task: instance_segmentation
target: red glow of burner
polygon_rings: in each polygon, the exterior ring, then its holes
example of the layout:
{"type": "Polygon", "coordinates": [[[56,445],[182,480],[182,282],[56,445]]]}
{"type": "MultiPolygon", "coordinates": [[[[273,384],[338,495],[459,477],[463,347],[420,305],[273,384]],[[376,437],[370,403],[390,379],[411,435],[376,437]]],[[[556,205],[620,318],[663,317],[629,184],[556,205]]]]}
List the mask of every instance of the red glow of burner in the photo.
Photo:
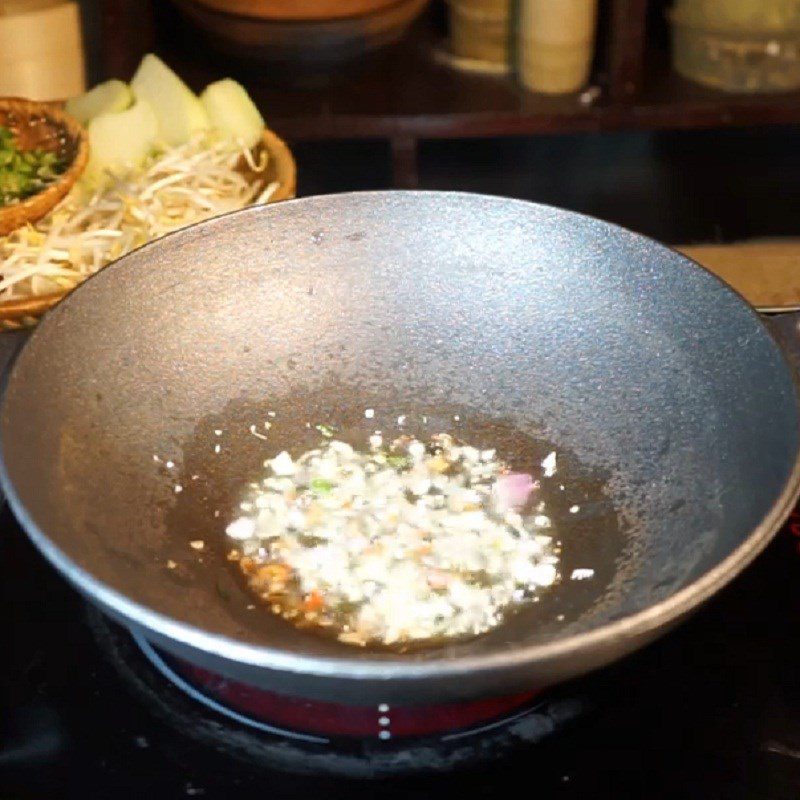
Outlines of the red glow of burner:
{"type": "Polygon", "coordinates": [[[181,661],[174,661],[175,668],[198,689],[237,712],[262,722],[302,732],[334,736],[389,739],[400,737],[431,735],[468,728],[508,715],[529,703],[539,692],[533,691],[504,697],[454,703],[419,706],[396,707],[383,704],[372,706],[352,706],[280,695],[223,677],[200,667],[181,661]]]}
{"type": "Polygon", "coordinates": [[[786,526],[789,532],[796,540],[796,548],[799,555],[800,553],[800,506],[790,513],[786,526]]]}

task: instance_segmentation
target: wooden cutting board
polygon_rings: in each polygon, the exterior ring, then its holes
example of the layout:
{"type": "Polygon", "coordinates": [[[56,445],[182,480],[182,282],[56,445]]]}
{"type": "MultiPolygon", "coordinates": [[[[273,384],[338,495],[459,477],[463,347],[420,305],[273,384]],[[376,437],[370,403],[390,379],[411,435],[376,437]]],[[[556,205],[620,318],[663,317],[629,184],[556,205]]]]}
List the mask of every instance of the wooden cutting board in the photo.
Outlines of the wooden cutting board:
{"type": "Polygon", "coordinates": [[[783,239],[779,240],[754,240],[735,244],[676,246],[678,250],[719,276],[739,292],[760,311],[767,312],[791,311],[800,309],[800,239],[783,239]]]}

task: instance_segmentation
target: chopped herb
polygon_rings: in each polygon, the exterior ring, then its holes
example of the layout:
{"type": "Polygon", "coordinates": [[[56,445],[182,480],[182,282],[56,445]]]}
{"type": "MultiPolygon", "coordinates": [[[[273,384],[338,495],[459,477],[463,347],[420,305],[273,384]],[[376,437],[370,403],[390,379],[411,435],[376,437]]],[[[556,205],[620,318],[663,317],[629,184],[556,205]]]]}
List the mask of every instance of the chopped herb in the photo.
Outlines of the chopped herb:
{"type": "Polygon", "coordinates": [[[363,603],[349,600],[342,600],[335,605],[336,609],[339,613],[346,614],[350,614],[358,610],[363,603]]]}
{"type": "Polygon", "coordinates": [[[335,429],[330,426],[323,424],[317,424],[315,427],[316,430],[324,436],[328,438],[332,438],[335,434],[335,429]]]}
{"type": "Polygon", "coordinates": [[[223,585],[221,581],[217,581],[216,585],[216,589],[217,593],[223,601],[228,601],[231,599],[231,595],[229,589],[223,585]]]}
{"type": "Polygon", "coordinates": [[[485,570],[480,570],[478,571],[464,572],[463,575],[465,582],[471,585],[481,587],[491,587],[496,582],[485,570]]]}
{"type": "Polygon", "coordinates": [[[0,125],[0,206],[4,206],[27,198],[39,192],[56,179],[59,173],[63,171],[63,164],[56,153],[40,150],[22,151],[17,147],[13,133],[7,128],[0,125]]]}
{"type": "Polygon", "coordinates": [[[297,535],[298,543],[307,548],[311,548],[326,544],[327,540],[321,537],[303,533],[297,535]]]}
{"type": "Polygon", "coordinates": [[[407,456],[397,455],[389,455],[386,459],[387,463],[395,469],[400,470],[407,468],[411,462],[407,456]]]}
{"type": "Polygon", "coordinates": [[[310,483],[310,488],[315,494],[324,495],[331,492],[335,485],[332,481],[321,478],[314,478],[310,483]]]}

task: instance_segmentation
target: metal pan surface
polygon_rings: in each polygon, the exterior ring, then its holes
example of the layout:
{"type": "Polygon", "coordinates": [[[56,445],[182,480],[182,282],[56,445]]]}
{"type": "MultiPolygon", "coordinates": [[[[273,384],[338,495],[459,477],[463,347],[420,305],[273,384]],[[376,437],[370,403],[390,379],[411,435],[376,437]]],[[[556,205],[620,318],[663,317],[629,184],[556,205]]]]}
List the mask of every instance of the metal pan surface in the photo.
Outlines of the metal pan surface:
{"type": "Polygon", "coordinates": [[[559,682],[617,659],[669,629],[733,578],[759,553],[786,517],[798,492],[798,404],[792,371],[759,317],[735,292],[686,258],[641,236],[585,216],[526,202],[459,193],[381,192],[318,197],[237,212],[167,236],[128,255],[86,282],[43,319],[10,371],[0,417],[3,490],[33,542],[64,576],[108,613],[175,654],[258,686],[318,698],[411,703],[505,693],[559,682]],[[559,529],[567,564],[595,569],[593,580],[562,580],[535,614],[520,613],[486,636],[405,653],[361,650],[299,630],[263,610],[246,610],[249,598],[226,561],[221,520],[231,512],[236,494],[269,447],[248,432],[268,409],[291,424],[355,419],[366,406],[376,409],[375,424],[388,426],[398,413],[460,420],[464,436],[495,437],[497,447],[525,458],[547,442],[561,452],[567,493],[585,498],[585,513],[559,529]]]}

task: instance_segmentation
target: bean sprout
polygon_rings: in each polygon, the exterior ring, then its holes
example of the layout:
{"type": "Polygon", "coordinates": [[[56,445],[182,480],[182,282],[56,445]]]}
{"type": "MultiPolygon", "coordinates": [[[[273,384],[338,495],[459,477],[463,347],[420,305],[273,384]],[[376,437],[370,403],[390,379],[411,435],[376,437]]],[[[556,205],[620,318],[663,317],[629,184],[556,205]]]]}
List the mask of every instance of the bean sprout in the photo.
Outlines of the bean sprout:
{"type": "Polygon", "coordinates": [[[0,241],[0,301],[43,295],[74,288],[87,277],[117,258],[149,241],[176,229],[254,203],[267,203],[278,187],[277,183],[264,184],[250,179],[241,171],[242,160],[252,172],[263,173],[267,165],[267,152],[255,155],[240,143],[212,140],[203,134],[183,145],[155,152],[142,168],[117,175],[110,174],[101,187],[92,190],[78,184],[56,208],[36,224],[22,227],[0,241]]]}

